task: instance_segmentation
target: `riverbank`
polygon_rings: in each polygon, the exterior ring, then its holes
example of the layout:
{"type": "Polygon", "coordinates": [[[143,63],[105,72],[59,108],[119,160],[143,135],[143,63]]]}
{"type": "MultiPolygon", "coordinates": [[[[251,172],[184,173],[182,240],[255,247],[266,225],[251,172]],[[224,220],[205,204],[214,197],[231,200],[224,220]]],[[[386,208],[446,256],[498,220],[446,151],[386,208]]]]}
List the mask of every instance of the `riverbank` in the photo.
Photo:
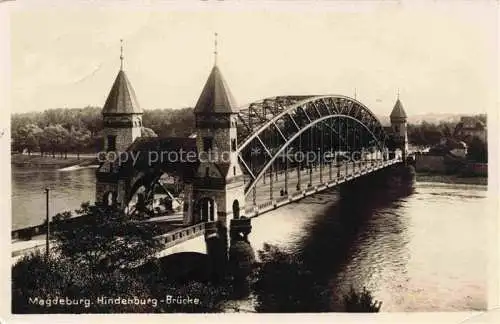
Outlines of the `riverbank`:
{"type": "Polygon", "coordinates": [[[488,182],[488,178],[483,176],[478,176],[468,177],[457,175],[449,174],[451,175],[444,174],[440,174],[421,172],[417,172],[416,177],[417,182],[434,182],[441,183],[458,184],[481,185],[486,186],[488,182]]]}
{"type": "Polygon", "coordinates": [[[75,156],[69,156],[65,158],[46,156],[33,155],[31,156],[23,154],[12,154],[11,157],[11,164],[17,167],[30,167],[43,168],[58,169],[76,166],[84,167],[86,166],[97,165],[96,157],[92,156],[81,156],[79,159],[75,156]]]}

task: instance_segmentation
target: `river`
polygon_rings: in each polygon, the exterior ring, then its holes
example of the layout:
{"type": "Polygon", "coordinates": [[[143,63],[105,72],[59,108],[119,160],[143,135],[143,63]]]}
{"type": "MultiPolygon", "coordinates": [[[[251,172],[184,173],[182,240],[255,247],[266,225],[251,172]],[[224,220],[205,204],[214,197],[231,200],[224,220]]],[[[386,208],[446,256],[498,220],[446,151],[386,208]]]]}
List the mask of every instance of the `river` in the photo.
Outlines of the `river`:
{"type": "MultiPolygon", "coordinates": [[[[451,311],[484,310],[487,304],[488,229],[492,220],[486,211],[487,191],[485,186],[473,186],[436,183],[417,182],[409,194],[394,195],[366,191],[353,195],[343,195],[337,190],[322,193],[252,219],[253,230],[250,236],[251,243],[255,250],[261,250],[264,242],[276,244],[299,256],[310,264],[313,272],[337,300],[352,286],[358,289],[365,287],[370,290],[375,298],[383,302],[382,311],[451,311]]],[[[51,187],[51,211],[56,212],[76,209],[82,201],[93,201],[95,188],[94,169],[83,169],[64,172],[52,170],[34,170],[12,167],[12,219],[13,229],[41,223],[44,218],[44,187],[51,187]]]]}

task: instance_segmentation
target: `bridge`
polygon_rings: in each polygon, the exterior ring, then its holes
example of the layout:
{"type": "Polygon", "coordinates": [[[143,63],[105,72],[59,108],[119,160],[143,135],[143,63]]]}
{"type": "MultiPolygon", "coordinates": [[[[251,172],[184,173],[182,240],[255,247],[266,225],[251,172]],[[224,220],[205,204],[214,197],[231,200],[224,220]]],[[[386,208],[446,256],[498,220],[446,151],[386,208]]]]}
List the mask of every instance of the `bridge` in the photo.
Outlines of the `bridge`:
{"type": "Polygon", "coordinates": [[[406,161],[408,150],[406,123],[407,116],[398,97],[390,117],[391,125],[385,128],[371,110],[357,99],[341,95],[291,95],[271,97],[238,108],[219,68],[215,63],[194,109],[195,133],[187,138],[142,137],[142,111],[122,64],[102,110],[104,129],[104,152],[99,156],[102,162],[96,172],[96,204],[116,205],[133,217],[156,222],[163,228],[160,238],[165,245],[163,255],[178,251],[191,240],[205,240],[204,252],[214,259],[227,258],[228,241],[247,241],[251,228],[251,218],[314,194],[406,161]]]}
{"type": "Polygon", "coordinates": [[[407,116],[398,97],[390,117],[392,126],[384,127],[372,111],[357,99],[341,95],[289,95],[266,98],[242,107],[237,107],[219,67],[215,63],[194,109],[195,133],[187,138],[141,138],[142,112],[133,89],[124,71],[120,69],[103,108],[106,156],[114,158],[104,160],[97,170],[96,201],[102,204],[113,204],[123,208],[130,216],[157,222],[165,229],[161,237],[165,245],[165,253],[191,240],[201,237],[206,241],[207,254],[227,254],[227,251],[210,251],[208,240],[224,241],[220,246],[227,246],[228,238],[246,240],[251,230],[251,218],[316,193],[405,161],[408,150],[406,127],[407,116]],[[165,201],[170,211],[165,211],[162,205],[165,201]],[[172,189],[172,182],[176,184],[177,191],[172,189]],[[172,208],[174,203],[179,204],[178,209],[172,208]]]}

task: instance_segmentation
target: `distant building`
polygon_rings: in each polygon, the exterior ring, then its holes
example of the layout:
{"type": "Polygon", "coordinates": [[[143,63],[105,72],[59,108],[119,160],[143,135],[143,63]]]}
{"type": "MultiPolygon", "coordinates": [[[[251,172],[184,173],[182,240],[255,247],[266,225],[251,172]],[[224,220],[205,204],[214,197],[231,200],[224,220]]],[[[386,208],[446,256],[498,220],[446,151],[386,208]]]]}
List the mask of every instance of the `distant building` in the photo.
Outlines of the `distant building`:
{"type": "Polygon", "coordinates": [[[454,137],[462,139],[468,139],[474,137],[478,137],[485,141],[487,136],[487,130],[486,126],[483,122],[478,119],[474,117],[461,117],[460,122],[456,126],[454,132],[454,137]]]}
{"type": "Polygon", "coordinates": [[[456,157],[460,157],[465,158],[467,155],[467,145],[465,142],[450,138],[442,138],[440,144],[432,148],[431,148],[430,152],[432,152],[438,150],[445,154],[450,154],[456,157]]]}

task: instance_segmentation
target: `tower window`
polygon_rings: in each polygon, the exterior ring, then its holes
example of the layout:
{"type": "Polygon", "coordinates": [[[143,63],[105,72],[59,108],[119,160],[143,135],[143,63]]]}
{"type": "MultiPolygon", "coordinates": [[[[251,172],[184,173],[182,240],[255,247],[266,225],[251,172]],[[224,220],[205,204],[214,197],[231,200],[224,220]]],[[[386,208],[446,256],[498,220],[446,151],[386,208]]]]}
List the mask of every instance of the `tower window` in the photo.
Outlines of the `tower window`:
{"type": "Polygon", "coordinates": [[[116,149],[116,135],[108,135],[107,138],[108,145],[107,146],[107,151],[115,151],[116,149]]]}
{"type": "Polygon", "coordinates": [[[206,152],[212,149],[213,147],[213,138],[211,137],[204,137],[203,140],[203,148],[205,152],[206,152]]]}
{"type": "Polygon", "coordinates": [[[236,139],[231,139],[231,151],[236,151],[236,139]]]}
{"type": "Polygon", "coordinates": [[[237,167],[233,166],[233,174],[235,177],[236,173],[236,168],[237,167]]]}

